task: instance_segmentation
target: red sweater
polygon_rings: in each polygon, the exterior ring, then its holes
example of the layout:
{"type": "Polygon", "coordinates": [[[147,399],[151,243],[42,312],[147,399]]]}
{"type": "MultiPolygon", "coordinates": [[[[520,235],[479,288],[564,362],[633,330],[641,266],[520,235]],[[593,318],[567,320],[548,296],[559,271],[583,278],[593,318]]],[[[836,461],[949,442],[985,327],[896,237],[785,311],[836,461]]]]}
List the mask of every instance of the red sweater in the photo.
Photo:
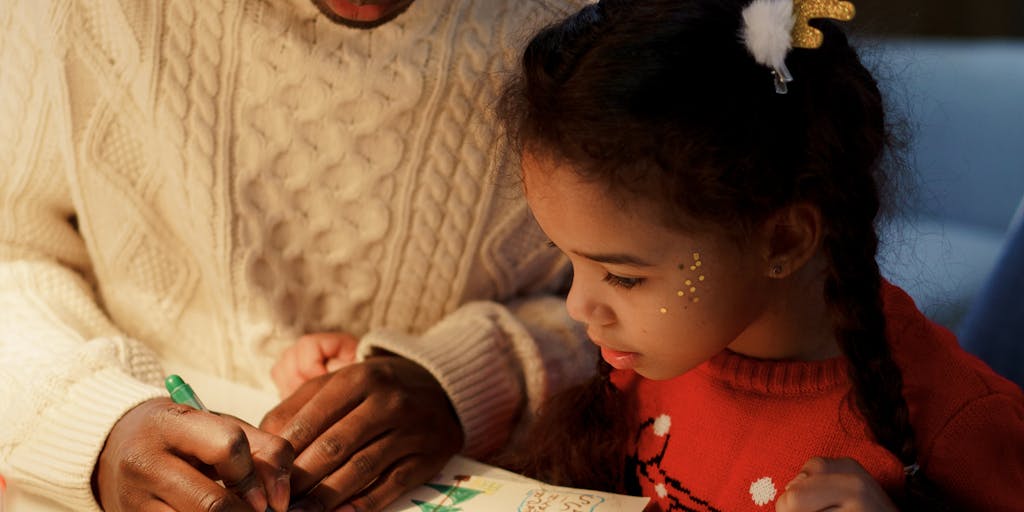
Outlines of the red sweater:
{"type": "MultiPolygon", "coordinates": [[[[757,360],[726,351],[684,375],[665,381],[651,381],[628,371],[613,373],[614,383],[633,395],[638,405],[640,423],[633,452],[637,459],[636,471],[642,493],[651,498],[653,511],[774,511],[774,501],[811,456],[854,458],[889,491],[898,490],[903,482],[902,466],[898,459],[872,440],[863,421],[846,398],[849,388],[843,358],[817,362],[784,362],[757,360]]],[[[927,320],[903,291],[887,283],[883,291],[889,337],[895,361],[903,371],[904,391],[916,436],[922,470],[965,510],[1024,511],[1024,395],[1019,387],[995,374],[977,359],[962,350],[951,332],[927,320]]]]}

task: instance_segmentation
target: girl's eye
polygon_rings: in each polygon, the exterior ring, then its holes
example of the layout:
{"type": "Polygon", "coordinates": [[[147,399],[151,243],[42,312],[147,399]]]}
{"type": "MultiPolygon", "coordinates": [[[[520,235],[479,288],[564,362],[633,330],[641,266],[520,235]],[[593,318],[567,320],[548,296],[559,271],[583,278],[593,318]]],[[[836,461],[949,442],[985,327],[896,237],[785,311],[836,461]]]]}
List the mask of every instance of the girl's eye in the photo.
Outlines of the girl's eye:
{"type": "Polygon", "coordinates": [[[628,278],[615,275],[607,272],[603,280],[603,281],[615,287],[622,287],[626,289],[630,289],[642,283],[645,279],[641,278],[628,278]]]}

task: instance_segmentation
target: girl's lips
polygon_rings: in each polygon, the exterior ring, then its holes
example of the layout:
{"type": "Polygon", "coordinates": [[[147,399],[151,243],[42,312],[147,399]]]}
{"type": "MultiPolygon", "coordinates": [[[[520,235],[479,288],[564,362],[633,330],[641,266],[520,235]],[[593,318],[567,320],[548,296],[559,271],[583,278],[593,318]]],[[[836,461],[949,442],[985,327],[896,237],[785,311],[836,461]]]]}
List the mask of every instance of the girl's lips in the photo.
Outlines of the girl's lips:
{"type": "Polygon", "coordinates": [[[634,367],[636,356],[637,358],[637,353],[631,352],[623,352],[610,349],[602,346],[601,351],[602,358],[615,369],[622,370],[630,369],[634,367]]]}

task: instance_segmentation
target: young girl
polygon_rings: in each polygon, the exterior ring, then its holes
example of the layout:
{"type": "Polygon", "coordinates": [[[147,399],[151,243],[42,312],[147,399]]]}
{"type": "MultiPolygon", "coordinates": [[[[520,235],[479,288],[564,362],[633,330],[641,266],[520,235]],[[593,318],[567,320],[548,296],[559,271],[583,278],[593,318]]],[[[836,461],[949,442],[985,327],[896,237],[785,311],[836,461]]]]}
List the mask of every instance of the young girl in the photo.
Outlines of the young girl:
{"type": "Polygon", "coordinates": [[[952,334],[924,318],[906,294],[879,276],[875,224],[889,134],[880,89],[834,21],[806,17],[849,18],[853,8],[847,3],[731,0],[603,0],[534,36],[524,53],[521,76],[509,84],[500,111],[521,157],[526,197],[542,229],[574,265],[574,277],[567,303],[571,315],[585,324],[606,365],[592,384],[549,402],[519,455],[506,462],[519,471],[559,484],[644,493],[660,511],[831,510],[1024,510],[1024,398],[1022,391],[961,350],[952,334]]]}

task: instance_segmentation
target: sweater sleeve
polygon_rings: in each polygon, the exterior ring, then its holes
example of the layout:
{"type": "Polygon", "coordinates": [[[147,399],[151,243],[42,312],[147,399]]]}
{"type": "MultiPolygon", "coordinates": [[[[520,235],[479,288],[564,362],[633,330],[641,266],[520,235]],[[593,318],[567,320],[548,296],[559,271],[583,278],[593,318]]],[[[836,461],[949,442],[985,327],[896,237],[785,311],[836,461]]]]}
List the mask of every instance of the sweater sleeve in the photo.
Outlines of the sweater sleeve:
{"type": "Polygon", "coordinates": [[[1019,511],[1024,499],[1021,495],[1024,484],[1024,401],[1018,389],[1017,393],[996,393],[971,401],[954,415],[935,439],[928,456],[923,462],[926,474],[964,510],[983,510],[995,512],[1019,511]]]}
{"type": "Polygon", "coordinates": [[[539,405],[552,394],[581,381],[593,371],[596,356],[580,327],[566,315],[564,301],[553,296],[537,296],[504,305],[488,301],[467,303],[419,337],[391,331],[375,331],[368,333],[360,347],[360,356],[365,357],[376,351],[386,351],[408,358],[429,370],[446,390],[460,419],[465,435],[464,453],[473,457],[482,457],[502,446],[509,438],[514,427],[528,424],[539,405]]]}
{"type": "Polygon", "coordinates": [[[0,136],[0,388],[4,397],[0,405],[0,472],[26,492],[43,495],[77,510],[99,510],[89,486],[93,467],[111,427],[129,408],[160,394],[160,372],[154,355],[139,343],[122,336],[99,307],[90,284],[88,251],[70,219],[75,215],[67,181],[72,152],[66,90],[57,27],[61,25],[61,9],[45,1],[27,0],[8,3],[0,14],[0,136]]]}

